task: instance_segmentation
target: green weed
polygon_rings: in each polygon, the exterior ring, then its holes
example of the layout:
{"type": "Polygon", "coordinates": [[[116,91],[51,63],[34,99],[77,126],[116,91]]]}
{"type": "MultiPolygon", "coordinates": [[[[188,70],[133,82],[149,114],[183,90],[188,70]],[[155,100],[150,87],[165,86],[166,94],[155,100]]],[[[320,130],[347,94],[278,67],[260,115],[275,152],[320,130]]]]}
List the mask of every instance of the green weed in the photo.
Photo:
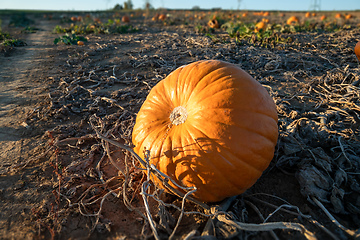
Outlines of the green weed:
{"type": "Polygon", "coordinates": [[[26,27],[20,32],[25,33],[36,33],[39,29],[34,27],[30,27],[28,26],[26,27]]]}
{"type": "Polygon", "coordinates": [[[7,46],[16,47],[24,46],[28,45],[22,40],[16,39],[6,39],[2,44],[3,46],[7,46]]]}
{"type": "Polygon", "coordinates": [[[2,32],[0,30],[0,41],[7,39],[10,39],[11,37],[8,33],[2,32]]]}
{"type": "Polygon", "coordinates": [[[109,19],[107,23],[90,22],[86,23],[72,24],[68,27],[66,27],[56,26],[53,31],[55,33],[61,33],[82,34],[88,34],[92,33],[99,34],[112,34],[121,33],[119,34],[128,33],[132,33],[140,31],[140,29],[128,24],[124,25],[120,24],[120,20],[118,19],[109,19]]]}
{"type": "Polygon", "coordinates": [[[76,34],[72,34],[72,35],[67,34],[63,36],[58,38],[55,38],[54,43],[55,45],[61,42],[67,45],[77,45],[78,43],[78,41],[86,42],[88,40],[85,37],[81,36],[76,36],[76,34]]]}
{"type": "Polygon", "coordinates": [[[257,33],[255,30],[255,23],[245,23],[239,22],[235,23],[231,22],[224,23],[222,27],[229,35],[231,38],[235,38],[238,43],[242,43],[247,42],[249,43],[266,47],[273,47],[278,44],[288,43],[293,40],[289,37],[284,37],[282,33],[288,32],[288,29],[283,29],[281,25],[268,25],[265,30],[261,29],[257,33]]]}

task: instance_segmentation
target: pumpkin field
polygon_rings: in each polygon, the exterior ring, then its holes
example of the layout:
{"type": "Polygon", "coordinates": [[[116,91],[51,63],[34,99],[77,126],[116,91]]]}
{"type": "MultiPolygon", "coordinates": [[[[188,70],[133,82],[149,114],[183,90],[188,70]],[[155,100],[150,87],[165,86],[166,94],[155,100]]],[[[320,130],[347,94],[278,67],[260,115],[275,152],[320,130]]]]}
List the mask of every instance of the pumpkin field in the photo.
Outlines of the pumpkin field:
{"type": "Polygon", "coordinates": [[[222,10],[180,10],[159,9],[155,10],[127,10],[88,12],[0,11],[0,239],[306,239],[360,239],[360,42],[360,11],[341,12],[319,11],[313,12],[222,10]]]}

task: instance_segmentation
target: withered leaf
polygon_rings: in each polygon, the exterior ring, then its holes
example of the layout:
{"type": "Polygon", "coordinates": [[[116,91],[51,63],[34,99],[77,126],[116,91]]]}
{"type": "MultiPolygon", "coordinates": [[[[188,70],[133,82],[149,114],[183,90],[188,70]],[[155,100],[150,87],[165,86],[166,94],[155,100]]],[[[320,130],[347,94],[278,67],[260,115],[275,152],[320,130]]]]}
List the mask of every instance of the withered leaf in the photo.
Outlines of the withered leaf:
{"type": "Polygon", "coordinates": [[[334,179],[335,181],[335,185],[339,187],[342,183],[346,183],[347,181],[347,173],[341,168],[340,168],[336,171],[334,179]]]}
{"type": "Polygon", "coordinates": [[[327,201],[327,196],[331,193],[329,192],[333,184],[333,180],[328,176],[322,173],[322,172],[312,165],[306,165],[308,166],[304,166],[297,171],[296,176],[301,187],[301,193],[305,196],[314,196],[323,201],[327,201]]]}

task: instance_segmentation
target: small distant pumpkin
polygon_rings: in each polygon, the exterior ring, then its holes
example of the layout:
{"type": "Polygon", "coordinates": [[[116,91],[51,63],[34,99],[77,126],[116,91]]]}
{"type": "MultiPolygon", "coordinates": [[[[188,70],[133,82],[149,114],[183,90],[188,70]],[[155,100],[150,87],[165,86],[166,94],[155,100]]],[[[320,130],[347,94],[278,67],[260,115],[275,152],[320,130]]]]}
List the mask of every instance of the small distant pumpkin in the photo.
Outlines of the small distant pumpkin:
{"type": "Polygon", "coordinates": [[[266,23],[264,21],[260,21],[262,22],[258,22],[255,26],[255,28],[254,32],[260,32],[262,30],[263,32],[266,28],[266,23]]]}
{"type": "Polygon", "coordinates": [[[122,22],[125,23],[129,23],[130,21],[130,20],[129,16],[125,15],[122,17],[122,22]]]}
{"type": "Polygon", "coordinates": [[[360,62],[360,41],[358,42],[357,43],[355,46],[354,50],[355,54],[360,62]]]}
{"type": "Polygon", "coordinates": [[[264,18],[263,17],[262,22],[267,23],[269,23],[269,19],[268,18],[264,18]]]}
{"type": "Polygon", "coordinates": [[[310,12],[306,12],[305,17],[306,18],[307,18],[311,17],[311,13],[310,12]]]}
{"type": "Polygon", "coordinates": [[[353,15],[349,14],[346,14],[345,17],[346,20],[353,18],[353,15]]]}
{"type": "MultiPolygon", "coordinates": [[[[174,71],[152,89],[138,112],[132,135],[134,150],[141,158],[145,159],[145,148],[149,154],[149,162],[179,185],[186,187],[196,187],[197,191],[191,196],[203,202],[217,202],[231,196],[241,194],[253,185],[269,165],[273,157],[278,135],[278,120],[276,106],[273,100],[264,87],[247,73],[234,64],[216,60],[205,60],[195,62],[179,68],[174,71]]],[[[150,179],[161,188],[165,188],[160,180],[151,174],[150,179]]],[[[184,191],[168,181],[168,184],[180,191],[184,191]]]]}
{"type": "Polygon", "coordinates": [[[77,45],[81,45],[80,46],[84,45],[84,42],[82,41],[77,41],[77,45]]]}
{"type": "Polygon", "coordinates": [[[159,19],[160,14],[158,13],[156,13],[152,18],[153,22],[154,21],[160,20],[159,19]]]}
{"type": "Polygon", "coordinates": [[[336,20],[337,19],[341,19],[343,17],[342,14],[338,13],[335,15],[336,20]]]}
{"type": "Polygon", "coordinates": [[[158,19],[162,21],[166,20],[167,17],[166,14],[160,14],[158,19]]]}
{"type": "Polygon", "coordinates": [[[211,28],[215,28],[213,29],[217,28],[220,28],[220,25],[218,21],[216,20],[218,19],[212,19],[208,22],[208,26],[211,28]]]}
{"type": "Polygon", "coordinates": [[[287,19],[287,23],[288,25],[297,24],[299,23],[299,19],[295,16],[292,16],[287,19]]]}
{"type": "Polygon", "coordinates": [[[320,18],[321,21],[323,21],[327,19],[326,15],[322,15],[320,18]]]}
{"type": "Polygon", "coordinates": [[[246,13],[245,11],[242,15],[242,17],[247,17],[248,15],[247,11],[246,13]]]}

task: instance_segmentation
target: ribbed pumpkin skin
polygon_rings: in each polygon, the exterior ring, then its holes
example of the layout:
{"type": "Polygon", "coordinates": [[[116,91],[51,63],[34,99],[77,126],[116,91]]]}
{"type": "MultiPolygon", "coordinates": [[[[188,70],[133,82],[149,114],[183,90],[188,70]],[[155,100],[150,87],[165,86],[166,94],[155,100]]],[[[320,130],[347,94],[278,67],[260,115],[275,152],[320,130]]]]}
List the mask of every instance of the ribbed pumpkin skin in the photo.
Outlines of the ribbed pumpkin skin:
{"type": "MultiPolygon", "coordinates": [[[[150,150],[150,163],[154,164],[158,169],[183,186],[196,186],[197,190],[192,197],[204,202],[216,202],[228,197],[240,194],[252,186],[268,166],[272,159],[278,135],[277,116],[276,106],[265,88],[244,71],[232,64],[215,60],[195,62],[179,68],[157,84],[150,92],[138,113],[132,135],[135,152],[144,159],[144,149],[150,150]],[[177,125],[172,124],[169,117],[174,108],[182,105],[187,111],[187,117],[184,123],[177,125]]],[[[152,177],[155,182],[162,186],[156,177],[152,177]]]]}
{"type": "Polygon", "coordinates": [[[360,41],[356,43],[358,44],[355,45],[354,51],[359,61],[360,61],[360,41]]]}

